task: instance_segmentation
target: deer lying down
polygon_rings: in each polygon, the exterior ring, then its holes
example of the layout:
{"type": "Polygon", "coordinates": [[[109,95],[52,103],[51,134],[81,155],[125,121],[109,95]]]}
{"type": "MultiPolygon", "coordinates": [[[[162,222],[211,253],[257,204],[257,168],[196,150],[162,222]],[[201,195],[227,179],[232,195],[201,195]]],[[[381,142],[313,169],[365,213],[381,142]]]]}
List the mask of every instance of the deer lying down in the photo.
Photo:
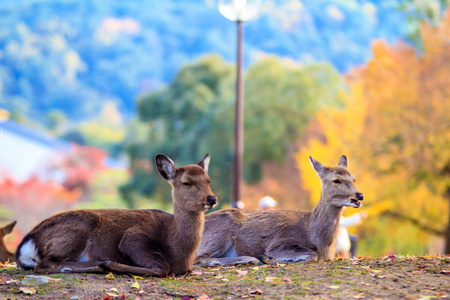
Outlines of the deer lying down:
{"type": "Polygon", "coordinates": [[[166,156],[160,154],[155,157],[158,172],[171,184],[174,209],[174,215],[156,210],[131,210],[115,209],[77,210],[65,212],[51,217],[43,221],[24,237],[19,246],[16,254],[18,267],[26,269],[34,268],[35,273],[79,272],[107,272],[130,273],[138,275],[163,276],[183,274],[192,271],[195,252],[201,239],[204,222],[204,211],[213,207],[216,203],[216,198],[209,185],[210,180],[207,174],[210,158],[208,154],[198,164],[176,168],[173,162],[166,156]]]}
{"type": "Polygon", "coordinates": [[[16,224],[16,220],[2,227],[0,227],[0,260],[1,262],[5,262],[10,261],[8,262],[13,262],[15,261],[14,254],[8,251],[5,244],[4,239],[5,235],[11,233],[13,229],[16,224]]]}
{"type": "Polygon", "coordinates": [[[348,206],[358,208],[363,197],[354,184],[355,179],[348,170],[348,162],[346,156],[342,156],[337,167],[327,167],[310,157],[310,160],[322,183],[322,189],[320,201],[312,212],[288,210],[255,211],[241,211],[237,209],[224,209],[206,215],[203,237],[200,245],[196,253],[195,265],[204,266],[256,263],[271,261],[286,262],[311,261],[324,261],[333,260],[335,253],[335,243],[341,215],[344,207],[348,206]]]}

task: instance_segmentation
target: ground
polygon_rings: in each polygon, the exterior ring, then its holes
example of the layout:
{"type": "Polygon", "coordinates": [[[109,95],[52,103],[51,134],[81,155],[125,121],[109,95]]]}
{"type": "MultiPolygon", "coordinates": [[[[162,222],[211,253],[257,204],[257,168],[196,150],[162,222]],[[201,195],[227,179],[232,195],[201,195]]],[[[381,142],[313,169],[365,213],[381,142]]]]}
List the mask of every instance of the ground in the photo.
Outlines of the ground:
{"type": "Polygon", "coordinates": [[[0,266],[0,299],[171,299],[243,299],[247,298],[264,299],[416,299],[424,300],[431,299],[450,298],[450,256],[425,256],[421,257],[411,256],[396,256],[392,255],[379,258],[362,258],[347,260],[339,260],[323,263],[306,263],[253,266],[241,266],[214,268],[195,268],[191,274],[177,277],[159,278],[146,278],[112,274],[45,274],[57,280],[40,287],[26,287],[21,284],[24,277],[34,273],[16,269],[14,264],[5,264],[0,266]]]}

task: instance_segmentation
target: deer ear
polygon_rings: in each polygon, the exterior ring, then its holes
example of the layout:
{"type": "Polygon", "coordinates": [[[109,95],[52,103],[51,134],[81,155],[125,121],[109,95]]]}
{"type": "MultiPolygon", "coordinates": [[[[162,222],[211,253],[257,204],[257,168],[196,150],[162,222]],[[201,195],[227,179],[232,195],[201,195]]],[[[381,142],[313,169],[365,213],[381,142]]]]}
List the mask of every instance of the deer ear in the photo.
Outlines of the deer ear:
{"type": "Polygon", "coordinates": [[[211,155],[207,154],[206,155],[198,164],[199,166],[203,168],[206,173],[208,173],[208,169],[210,161],[210,156],[211,155]]]}
{"type": "Polygon", "coordinates": [[[10,223],[2,228],[1,233],[3,235],[5,235],[11,233],[13,229],[16,224],[17,221],[14,221],[10,223]]]}
{"type": "Polygon", "coordinates": [[[349,165],[347,157],[344,155],[342,155],[339,161],[338,166],[346,168],[348,168],[348,164],[349,165]]]}
{"type": "Polygon", "coordinates": [[[166,156],[162,154],[158,154],[155,158],[156,165],[159,172],[163,178],[169,181],[172,181],[175,171],[175,167],[174,163],[171,159],[166,156]]]}
{"type": "Polygon", "coordinates": [[[310,156],[310,161],[313,167],[319,175],[322,173],[323,169],[323,165],[321,163],[310,156]]]}

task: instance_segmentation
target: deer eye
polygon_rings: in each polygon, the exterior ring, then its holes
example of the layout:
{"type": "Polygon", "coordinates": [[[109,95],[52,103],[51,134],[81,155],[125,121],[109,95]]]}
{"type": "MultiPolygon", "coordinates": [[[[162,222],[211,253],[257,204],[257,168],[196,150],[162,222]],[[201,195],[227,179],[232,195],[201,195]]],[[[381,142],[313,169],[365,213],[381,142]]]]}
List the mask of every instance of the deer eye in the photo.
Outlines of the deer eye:
{"type": "Polygon", "coordinates": [[[343,183],[338,179],[334,179],[336,180],[333,180],[333,183],[339,184],[343,183]]]}
{"type": "Polygon", "coordinates": [[[188,186],[192,186],[192,184],[188,182],[183,182],[183,185],[188,186]]]}

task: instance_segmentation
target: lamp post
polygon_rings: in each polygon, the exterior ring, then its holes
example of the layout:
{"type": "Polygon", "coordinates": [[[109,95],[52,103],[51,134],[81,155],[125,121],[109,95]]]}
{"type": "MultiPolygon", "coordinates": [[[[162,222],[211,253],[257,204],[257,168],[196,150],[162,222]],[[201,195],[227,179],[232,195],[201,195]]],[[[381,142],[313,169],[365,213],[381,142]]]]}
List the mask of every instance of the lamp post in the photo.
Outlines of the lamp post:
{"type": "Polygon", "coordinates": [[[244,109],[243,87],[242,66],[242,42],[243,38],[242,29],[243,22],[256,18],[258,14],[261,3],[261,0],[218,0],[218,9],[223,16],[232,21],[236,22],[237,26],[237,50],[236,83],[236,97],[235,114],[234,149],[233,172],[232,187],[231,206],[237,208],[241,208],[241,185],[243,170],[243,131],[244,109]]]}

